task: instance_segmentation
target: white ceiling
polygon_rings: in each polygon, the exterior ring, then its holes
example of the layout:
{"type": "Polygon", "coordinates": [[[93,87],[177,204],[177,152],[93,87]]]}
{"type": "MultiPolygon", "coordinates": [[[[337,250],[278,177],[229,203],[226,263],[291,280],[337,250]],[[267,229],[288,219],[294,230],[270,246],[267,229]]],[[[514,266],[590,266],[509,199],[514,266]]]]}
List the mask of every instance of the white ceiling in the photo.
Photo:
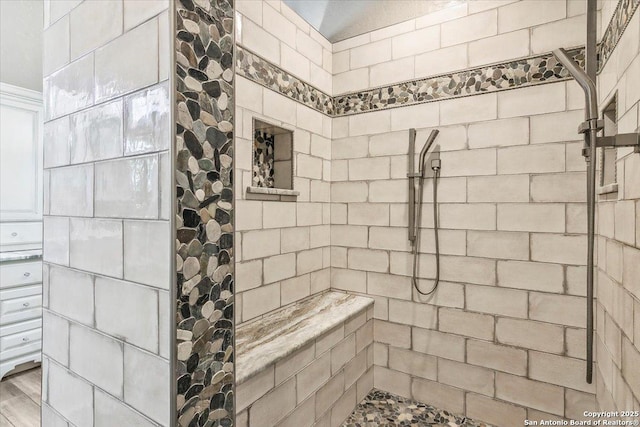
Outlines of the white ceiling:
{"type": "Polygon", "coordinates": [[[333,43],[355,36],[392,25],[420,16],[460,4],[463,0],[284,0],[284,2],[322,34],[326,38],[333,43]]]}

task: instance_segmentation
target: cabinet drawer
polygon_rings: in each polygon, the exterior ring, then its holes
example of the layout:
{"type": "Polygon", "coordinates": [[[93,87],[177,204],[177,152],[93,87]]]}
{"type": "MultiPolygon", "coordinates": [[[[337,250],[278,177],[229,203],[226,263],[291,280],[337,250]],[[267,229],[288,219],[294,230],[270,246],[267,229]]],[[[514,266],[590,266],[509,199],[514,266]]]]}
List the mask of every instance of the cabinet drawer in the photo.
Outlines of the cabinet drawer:
{"type": "Polygon", "coordinates": [[[38,243],[42,241],[42,223],[38,222],[25,222],[23,223],[4,223],[0,224],[0,245],[5,246],[18,245],[32,243],[38,243]]]}
{"type": "Polygon", "coordinates": [[[42,288],[40,285],[34,285],[0,291],[0,324],[6,324],[41,317],[42,294],[41,296],[42,288]]]}
{"type": "Polygon", "coordinates": [[[41,350],[42,346],[42,341],[38,339],[38,340],[31,341],[5,350],[3,347],[0,353],[0,359],[2,361],[18,357],[41,350]]]}
{"type": "Polygon", "coordinates": [[[42,318],[34,319],[22,322],[15,323],[8,325],[0,327],[0,337],[4,337],[10,335],[16,334],[30,330],[42,328],[42,318]]]}
{"type": "Polygon", "coordinates": [[[14,334],[8,335],[0,338],[0,344],[1,354],[14,349],[18,347],[36,342],[41,341],[42,333],[42,329],[40,328],[25,331],[14,334]]]}
{"type": "Polygon", "coordinates": [[[20,262],[0,264],[0,289],[9,287],[27,285],[42,282],[42,261],[30,261],[28,262],[20,262]]]}

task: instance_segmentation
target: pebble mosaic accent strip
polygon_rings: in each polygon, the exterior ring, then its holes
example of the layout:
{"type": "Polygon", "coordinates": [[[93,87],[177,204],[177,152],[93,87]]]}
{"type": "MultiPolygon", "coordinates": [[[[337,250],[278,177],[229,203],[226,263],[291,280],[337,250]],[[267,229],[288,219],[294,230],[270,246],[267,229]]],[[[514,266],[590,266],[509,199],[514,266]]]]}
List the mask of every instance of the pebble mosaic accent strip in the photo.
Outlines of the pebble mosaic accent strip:
{"type": "Polygon", "coordinates": [[[640,4],[640,0],[620,0],[616,7],[610,22],[597,49],[598,55],[598,70],[602,70],[607,61],[611,55],[626,28],[640,4]]]}
{"type": "MultiPolygon", "coordinates": [[[[238,45],[237,50],[236,67],[237,73],[263,86],[287,96],[324,114],[333,117],[361,113],[458,97],[475,95],[526,86],[567,80],[571,78],[565,68],[556,61],[551,53],[543,54],[492,65],[465,70],[454,73],[424,78],[356,92],[338,95],[333,97],[305,82],[243,47],[238,45]]],[[[601,70],[617,44],[626,27],[640,4],[640,0],[620,0],[598,48],[599,70],[601,70]]],[[[584,48],[576,48],[569,52],[580,65],[584,67],[584,48]]]]}
{"type": "MultiPolygon", "coordinates": [[[[238,45],[237,72],[255,82],[311,107],[328,116],[341,116],[446,99],[456,97],[475,95],[522,86],[566,80],[571,78],[566,70],[550,53],[444,75],[414,80],[357,92],[338,95],[332,98],[327,94],[291,75],[277,66],[238,45]]],[[[584,49],[578,48],[570,51],[576,61],[584,65],[584,49]]]]}
{"type": "Polygon", "coordinates": [[[253,166],[252,185],[255,187],[262,187],[273,188],[275,171],[274,166],[274,156],[275,136],[268,133],[257,130],[256,129],[254,137],[254,157],[253,166]]]}
{"type": "MultiPolygon", "coordinates": [[[[335,115],[343,115],[367,112],[387,108],[435,101],[450,98],[475,95],[524,86],[565,80],[570,78],[568,71],[550,53],[504,63],[476,68],[439,76],[398,83],[388,86],[334,97],[335,115]]],[[[584,49],[579,48],[569,51],[573,59],[583,65],[585,60],[584,49]]]]}
{"type": "Polygon", "coordinates": [[[449,412],[435,408],[435,407],[414,401],[379,390],[373,389],[356,408],[342,425],[342,427],[370,427],[395,426],[418,427],[433,426],[456,427],[492,427],[488,424],[472,420],[463,416],[450,414],[449,412]]]}
{"type": "Polygon", "coordinates": [[[247,78],[263,86],[273,90],[312,108],[322,113],[330,116],[334,114],[333,107],[333,98],[315,87],[292,75],[242,46],[237,45],[236,71],[239,75],[247,78]]]}
{"type": "Polygon", "coordinates": [[[177,358],[175,362],[177,389],[177,426],[230,427],[234,425],[234,355],[233,210],[233,141],[234,121],[233,0],[178,0],[176,4],[176,132],[175,162],[176,208],[176,284],[177,358]]]}

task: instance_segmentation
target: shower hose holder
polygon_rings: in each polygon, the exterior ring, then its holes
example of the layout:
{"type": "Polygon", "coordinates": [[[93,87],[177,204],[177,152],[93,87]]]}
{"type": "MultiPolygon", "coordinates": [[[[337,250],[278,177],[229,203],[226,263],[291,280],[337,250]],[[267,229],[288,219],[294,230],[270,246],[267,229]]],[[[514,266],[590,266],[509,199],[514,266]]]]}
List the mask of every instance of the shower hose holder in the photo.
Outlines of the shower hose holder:
{"type": "MultiPolygon", "coordinates": [[[[609,136],[600,136],[596,138],[596,148],[610,147],[614,148],[621,147],[633,147],[635,153],[640,153],[640,132],[635,132],[633,133],[626,133],[609,136]]],[[[580,124],[578,128],[578,134],[584,134],[595,128],[596,132],[602,130],[604,126],[603,120],[589,120],[580,124]]],[[[588,157],[589,155],[589,149],[586,145],[582,152],[583,156],[588,157]]]]}

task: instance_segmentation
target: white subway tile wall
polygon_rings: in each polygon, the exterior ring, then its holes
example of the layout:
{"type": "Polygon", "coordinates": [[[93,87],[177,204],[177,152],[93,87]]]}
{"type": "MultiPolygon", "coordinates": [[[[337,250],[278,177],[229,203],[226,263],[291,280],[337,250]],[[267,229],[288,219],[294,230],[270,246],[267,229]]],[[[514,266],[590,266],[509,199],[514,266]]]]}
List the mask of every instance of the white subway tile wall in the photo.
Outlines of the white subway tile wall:
{"type": "MultiPolygon", "coordinates": [[[[236,266],[238,277],[236,291],[242,302],[242,308],[235,311],[238,324],[257,318],[273,310],[330,288],[330,256],[331,144],[331,120],[314,110],[238,75],[236,117],[244,117],[244,125],[236,137],[236,223],[236,244],[238,257],[236,266]],[[301,194],[293,201],[248,200],[246,188],[252,185],[253,151],[253,118],[293,130],[294,189],[301,194]]],[[[280,13],[265,2],[261,9],[281,21],[288,30],[284,31],[265,25],[265,29],[279,38],[282,53],[297,46],[298,55],[312,53],[306,61],[322,63],[320,52],[326,48],[308,34],[315,31],[291,16],[292,12],[282,3],[280,13]]],[[[240,18],[245,22],[258,20],[257,16],[247,17],[256,10],[244,3],[255,4],[250,1],[238,2],[238,14],[248,13],[240,18]]],[[[285,62],[284,56],[280,66],[308,81],[285,62]]],[[[257,54],[264,55],[263,47],[253,46],[257,54]]],[[[251,31],[245,27],[243,38],[251,31]]],[[[362,168],[362,173],[376,169],[362,168]]],[[[301,56],[294,61],[300,62],[301,56]]]]}
{"type": "Polygon", "coordinates": [[[167,163],[170,138],[168,76],[165,63],[171,48],[166,0],[140,1],[125,0],[105,2],[45,2],[50,19],[45,28],[45,76],[46,119],[60,118],[45,124],[45,167],[50,180],[46,188],[44,255],[46,267],[43,325],[45,332],[43,363],[43,425],[105,426],[112,425],[169,426],[170,383],[169,360],[171,340],[168,334],[171,308],[168,302],[170,251],[169,215],[170,173],[167,163]]]}
{"type": "MultiPolygon", "coordinates": [[[[346,136],[332,140],[333,167],[341,172],[332,177],[332,273],[332,288],[375,296],[376,387],[507,426],[509,420],[522,420],[532,408],[563,418],[576,413],[563,400],[564,393],[583,393],[593,403],[595,388],[584,383],[584,328],[584,294],[574,288],[583,286],[586,237],[574,210],[584,205],[585,171],[568,169],[567,150],[580,150],[573,142],[579,138],[566,130],[561,138],[548,129],[556,121],[580,121],[580,111],[567,109],[565,82],[537,87],[349,117],[346,136]],[[407,200],[406,159],[408,131],[412,127],[418,127],[417,150],[433,127],[442,132],[436,143],[443,169],[438,191],[441,246],[441,289],[431,298],[422,298],[410,288],[411,261],[406,232],[407,200]],[[562,369],[562,375],[541,371],[550,362],[562,369]],[[485,402],[498,412],[483,410],[485,402]],[[429,371],[430,362],[438,367],[429,371]],[[540,389],[548,394],[539,398],[540,389]]],[[[432,178],[425,180],[419,277],[424,290],[432,286],[434,274],[432,178]]],[[[634,222],[626,219],[627,229],[634,222]]]]}
{"type": "Polygon", "coordinates": [[[333,93],[332,64],[332,46],[320,33],[310,26],[286,5],[280,1],[272,2],[245,0],[240,0],[235,3],[237,24],[236,42],[283,68],[292,74],[306,81],[326,93],[333,93]]]}
{"type": "MultiPolygon", "coordinates": [[[[584,382],[585,337],[585,173],[576,126],[583,118],[582,94],[573,82],[540,86],[439,103],[439,116],[434,123],[429,112],[438,107],[416,106],[390,111],[373,113],[334,119],[332,205],[332,288],[367,294],[376,298],[376,386],[502,425],[516,425],[526,417],[582,418],[582,410],[596,407],[596,390],[600,407],[613,410],[638,406],[639,378],[629,370],[638,357],[638,274],[634,265],[640,263],[638,207],[639,160],[627,150],[618,153],[619,194],[600,201],[599,270],[597,360],[607,357],[598,368],[598,387],[584,382]],[[411,308],[394,309],[404,302],[406,285],[394,277],[410,275],[406,239],[406,129],[418,126],[418,141],[423,142],[429,129],[437,126],[443,167],[440,191],[441,246],[446,247],[446,232],[462,232],[462,257],[450,257],[443,249],[442,278],[459,287],[460,311],[448,308],[452,299],[412,295],[413,301],[429,304],[438,315],[430,322],[431,314],[411,315],[411,308]],[[495,389],[477,389],[494,382],[494,377],[479,384],[469,383],[469,377],[480,378],[483,373],[457,377],[461,369],[447,371],[448,358],[495,372],[495,389]],[[439,372],[427,374],[396,356],[400,350],[438,359],[439,372]],[[445,188],[446,176],[463,180],[461,189],[445,188]],[[456,138],[444,137],[456,124],[456,138]],[[448,335],[461,341],[445,342],[448,335]],[[439,382],[426,384],[420,377],[439,382]]],[[[334,45],[334,76],[344,87],[333,86],[336,94],[403,80],[390,74],[385,82],[383,71],[403,58],[405,68],[410,66],[409,58],[415,54],[414,78],[585,43],[581,31],[569,29],[584,26],[584,10],[570,2],[549,2],[542,11],[530,2],[488,2],[473,19],[485,19],[487,35],[467,41],[457,22],[437,23],[442,29],[438,37],[412,39],[410,22],[377,36],[375,43],[392,38],[392,62],[367,63],[369,73],[357,57],[375,40],[361,36],[334,45]],[[446,46],[464,60],[437,68],[446,46]],[[497,7],[497,30],[492,29],[492,15],[497,7]],[[440,40],[440,49],[427,44],[440,40]],[[565,36],[555,37],[561,27],[565,36]]],[[[618,90],[620,131],[638,132],[640,93],[626,83],[639,64],[637,25],[619,41],[628,48],[615,50],[608,69],[600,77],[603,95],[618,90]]],[[[431,240],[432,226],[430,180],[426,181],[424,240],[431,240]]],[[[420,255],[422,287],[432,285],[434,258],[420,255]]],[[[445,281],[442,291],[452,292],[445,281]]],[[[637,12],[630,26],[639,20],[637,12]]]]}
{"type": "MultiPolygon", "coordinates": [[[[333,90],[334,95],[366,89],[416,78],[421,78],[523,57],[537,53],[548,52],[558,47],[572,47],[584,44],[585,9],[575,6],[581,2],[570,0],[515,1],[511,0],[473,0],[388,27],[338,42],[333,45],[333,55],[332,72],[334,77],[333,90]]],[[[604,9],[612,15],[614,1],[604,1],[602,5],[604,19],[604,9]]],[[[606,29],[608,21],[602,24],[606,29]]]]}
{"type": "Polygon", "coordinates": [[[372,389],[374,378],[373,356],[373,329],[372,308],[362,310],[337,326],[286,357],[246,380],[237,386],[237,421],[247,419],[245,426],[279,425],[292,427],[309,426],[316,421],[323,425],[321,420],[331,420],[329,425],[338,426],[351,414],[356,404],[372,389]]]}
{"type": "MultiPolygon", "coordinates": [[[[597,370],[595,368],[598,406],[605,410],[622,410],[627,407],[639,407],[640,391],[640,377],[635,364],[640,363],[640,257],[640,194],[638,190],[640,181],[640,157],[626,149],[618,149],[616,165],[617,173],[618,193],[599,195],[597,206],[597,302],[596,307],[597,333],[595,339],[597,370]]],[[[617,92],[618,96],[617,111],[618,133],[640,132],[640,92],[635,84],[629,84],[629,79],[638,74],[640,67],[640,13],[636,10],[633,18],[598,78],[600,102],[604,104],[617,92]]],[[[608,22],[617,2],[604,2],[602,9],[602,19],[608,22]]],[[[581,401],[582,395],[575,395],[573,399],[578,405],[581,401]]],[[[584,355],[582,347],[573,350],[584,355]]]]}

